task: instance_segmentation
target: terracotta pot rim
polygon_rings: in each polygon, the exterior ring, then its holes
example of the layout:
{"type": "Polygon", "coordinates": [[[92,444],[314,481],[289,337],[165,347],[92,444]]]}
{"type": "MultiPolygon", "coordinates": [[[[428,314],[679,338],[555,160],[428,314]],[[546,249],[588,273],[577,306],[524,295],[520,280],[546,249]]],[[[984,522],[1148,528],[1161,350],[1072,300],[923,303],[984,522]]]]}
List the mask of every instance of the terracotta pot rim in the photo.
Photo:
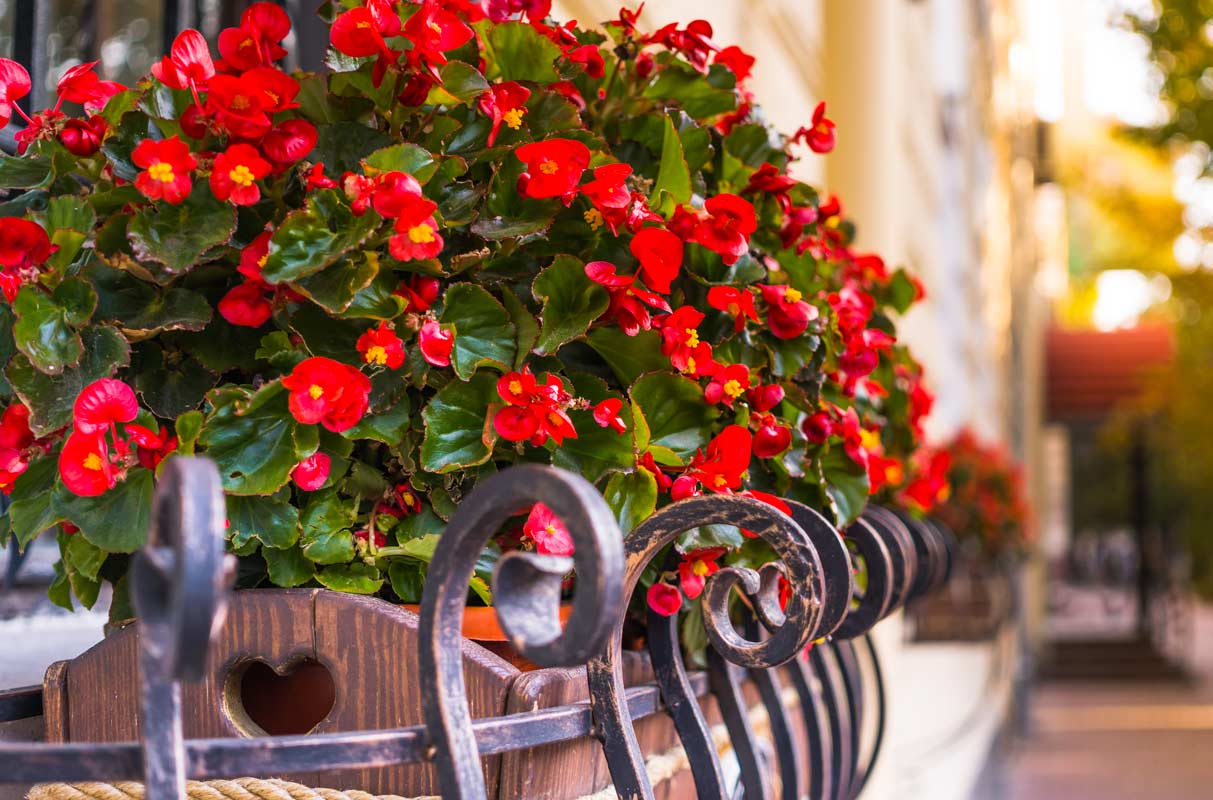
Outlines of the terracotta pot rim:
{"type": "MultiPolygon", "coordinates": [[[[509,638],[501,627],[496,614],[496,609],[492,607],[476,606],[465,607],[462,623],[462,635],[469,640],[480,642],[508,642],[509,638]]],[[[562,624],[566,623],[572,612],[572,603],[561,603],[559,617],[562,624]]],[[[402,607],[415,613],[420,613],[420,604],[402,604],[402,607]]]]}

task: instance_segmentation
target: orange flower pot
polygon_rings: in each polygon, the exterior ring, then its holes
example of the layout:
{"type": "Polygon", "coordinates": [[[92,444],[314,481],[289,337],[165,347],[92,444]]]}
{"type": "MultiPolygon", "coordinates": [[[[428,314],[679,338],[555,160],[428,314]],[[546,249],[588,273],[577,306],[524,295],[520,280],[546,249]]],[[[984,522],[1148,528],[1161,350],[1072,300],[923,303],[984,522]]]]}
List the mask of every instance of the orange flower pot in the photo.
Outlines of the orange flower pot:
{"type": "MultiPolygon", "coordinates": [[[[464,637],[479,644],[522,670],[531,670],[539,668],[521,656],[513,647],[498,621],[495,608],[489,607],[469,607],[465,608],[462,621],[461,632],[464,637]]],[[[559,618],[562,625],[566,623],[572,612],[572,605],[568,603],[560,605],[559,618]]],[[[419,614],[420,605],[413,604],[404,604],[404,608],[419,614]]]]}

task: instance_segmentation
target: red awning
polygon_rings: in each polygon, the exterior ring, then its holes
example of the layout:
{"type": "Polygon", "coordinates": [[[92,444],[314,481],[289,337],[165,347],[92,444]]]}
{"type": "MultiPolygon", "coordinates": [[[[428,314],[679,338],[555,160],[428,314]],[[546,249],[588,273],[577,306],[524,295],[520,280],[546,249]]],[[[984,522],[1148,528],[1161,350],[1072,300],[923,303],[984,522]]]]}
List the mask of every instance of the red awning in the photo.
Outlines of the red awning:
{"type": "Polygon", "coordinates": [[[1118,404],[1139,396],[1152,369],[1164,366],[1173,359],[1175,346],[1173,331],[1165,325],[1145,324],[1137,327],[1107,332],[1049,328],[1046,340],[1046,411],[1049,421],[1067,421],[1108,415],[1118,404]]]}

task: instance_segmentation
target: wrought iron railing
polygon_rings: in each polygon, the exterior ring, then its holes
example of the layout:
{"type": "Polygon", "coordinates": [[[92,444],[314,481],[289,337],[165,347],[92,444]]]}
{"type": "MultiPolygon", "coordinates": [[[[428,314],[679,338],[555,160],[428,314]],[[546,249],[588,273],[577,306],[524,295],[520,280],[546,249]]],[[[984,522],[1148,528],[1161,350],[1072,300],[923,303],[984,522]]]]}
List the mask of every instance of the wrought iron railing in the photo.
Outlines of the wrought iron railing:
{"type": "MultiPolygon", "coordinates": [[[[951,551],[946,536],[929,524],[874,507],[849,529],[845,539],[817,512],[793,501],[791,517],[755,500],[722,494],[685,499],[657,512],[625,538],[602,497],[585,479],[554,468],[526,464],[507,469],[481,483],[453,515],[427,576],[419,622],[419,672],[425,724],[392,730],[236,739],[182,739],[180,684],[199,678],[210,645],[223,622],[232,560],[223,554],[223,496],[217,471],[206,459],[179,457],[167,463],[157,489],[149,540],[133,566],[133,597],[141,627],[141,741],[124,743],[0,743],[0,780],[19,782],[144,779],[148,800],[181,800],[186,778],[211,778],[426,763],[435,765],[444,798],[482,798],[486,792],[480,757],[592,736],[600,743],[618,796],[652,798],[653,792],[633,727],[636,720],[661,712],[671,715],[701,798],[732,797],[699,700],[710,692],[720,707],[740,772],[740,792],[747,797],[771,797],[775,774],[783,797],[795,798],[805,769],[812,798],[855,798],[863,787],[880,747],[884,705],[877,653],[867,633],[878,620],[947,579],[951,551]],[[500,623],[522,655],[540,666],[586,666],[590,702],[477,720],[470,717],[463,681],[460,626],[475,558],[506,517],[535,502],[544,502],[566,521],[577,548],[571,560],[516,551],[501,558],[492,584],[500,623]],[[780,559],[757,570],[727,567],[710,577],[700,600],[709,643],[707,675],[685,670],[673,618],[649,615],[647,646],[657,679],[652,685],[624,688],[621,661],[621,634],[629,597],[647,564],[682,532],[706,524],[737,525],[769,542],[780,559]],[[740,684],[754,682],[770,721],[777,773],[751,729],[740,684]],[[562,629],[558,615],[561,580],[572,567],[577,575],[572,614],[562,629]],[[801,714],[808,733],[805,753],[792,735],[792,713],[801,714]],[[864,748],[861,731],[874,718],[875,744],[864,748]],[[785,678],[798,699],[793,711],[783,702],[785,678]],[[862,566],[864,581],[854,581],[852,551],[862,566]],[[791,584],[785,606],[779,597],[781,576],[791,584]]],[[[0,722],[40,713],[37,689],[0,694],[0,722]]]]}

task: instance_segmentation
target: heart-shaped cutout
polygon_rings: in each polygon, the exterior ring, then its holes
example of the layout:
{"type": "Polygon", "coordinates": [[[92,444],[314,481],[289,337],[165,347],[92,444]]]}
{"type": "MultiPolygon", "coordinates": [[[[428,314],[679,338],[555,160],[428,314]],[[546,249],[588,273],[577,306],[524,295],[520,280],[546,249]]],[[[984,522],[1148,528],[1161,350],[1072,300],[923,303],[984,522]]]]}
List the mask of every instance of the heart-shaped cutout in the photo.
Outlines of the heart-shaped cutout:
{"type": "Polygon", "coordinates": [[[228,717],[243,734],[250,736],[308,734],[327,718],[335,703],[336,689],[332,675],[325,665],[313,659],[304,658],[276,668],[260,660],[247,661],[232,667],[225,684],[224,701],[228,717]]]}

